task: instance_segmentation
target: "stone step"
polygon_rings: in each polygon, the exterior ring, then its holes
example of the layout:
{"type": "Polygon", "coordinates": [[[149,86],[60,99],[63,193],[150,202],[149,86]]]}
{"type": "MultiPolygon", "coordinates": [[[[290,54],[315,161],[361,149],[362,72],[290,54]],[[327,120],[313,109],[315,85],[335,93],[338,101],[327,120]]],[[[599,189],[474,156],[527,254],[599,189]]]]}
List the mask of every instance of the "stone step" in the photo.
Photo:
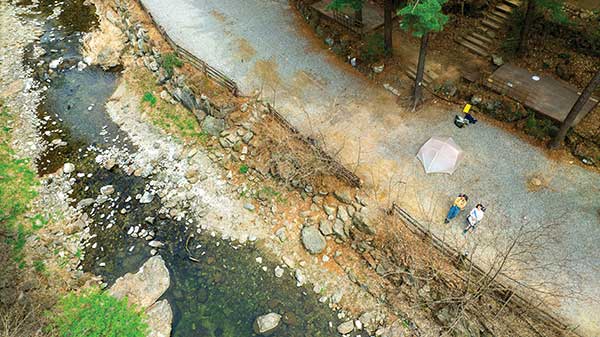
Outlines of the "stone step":
{"type": "Polygon", "coordinates": [[[484,17],[489,20],[501,26],[506,24],[506,20],[503,18],[495,15],[490,12],[486,13],[485,13],[484,17]]]}
{"type": "Polygon", "coordinates": [[[504,0],[503,2],[514,8],[520,7],[522,3],[520,0],[504,0]]]}
{"type": "Polygon", "coordinates": [[[511,14],[514,8],[506,4],[500,4],[496,6],[495,9],[499,11],[507,14],[511,14]]]}
{"type": "Polygon", "coordinates": [[[491,39],[495,39],[497,35],[495,31],[488,27],[482,26],[478,26],[475,31],[477,33],[487,37],[491,39]]]}
{"type": "Polygon", "coordinates": [[[495,31],[499,30],[501,26],[496,22],[490,20],[486,18],[487,19],[482,20],[482,25],[483,25],[490,28],[495,31]]]}
{"type": "Polygon", "coordinates": [[[494,9],[490,12],[494,15],[502,18],[506,20],[509,20],[511,15],[510,13],[503,12],[497,9],[494,9]]]}
{"type": "Polygon", "coordinates": [[[460,38],[456,40],[458,43],[466,48],[470,51],[478,55],[485,57],[489,56],[489,53],[485,50],[480,47],[481,46],[476,45],[471,42],[468,41],[463,38],[460,38]]]}
{"type": "Polygon", "coordinates": [[[482,50],[489,51],[489,45],[490,43],[485,41],[481,39],[473,33],[470,34],[464,37],[464,39],[471,43],[476,45],[482,49],[482,50]]]}
{"type": "Polygon", "coordinates": [[[486,42],[488,45],[493,43],[493,38],[489,36],[483,32],[481,34],[478,32],[473,32],[469,35],[471,35],[482,41],[486,42]]]}
{"type": "MultiPolygon", "coordinates": [[[[405,69],[406,74],[412,79],[415,80],[416,78],[416,70],[413,68],[416,66],[409,66],[409,67],[405,69]]],[[[423,84],[426,86],[430,84],[434,81],[427,71],[424,72],[423,80],[423,84]]]]}

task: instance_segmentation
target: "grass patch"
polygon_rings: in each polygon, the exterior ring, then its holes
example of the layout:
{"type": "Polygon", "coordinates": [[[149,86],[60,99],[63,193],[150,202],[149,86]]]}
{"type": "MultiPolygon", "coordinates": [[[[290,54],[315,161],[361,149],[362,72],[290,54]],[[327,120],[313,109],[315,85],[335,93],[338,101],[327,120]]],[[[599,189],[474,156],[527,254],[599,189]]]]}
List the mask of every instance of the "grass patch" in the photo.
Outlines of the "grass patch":
{"type": "Polygon", "coordinates": [[[40,260],[34,260],[33,263],[34,268],[37,272],[42,273],[46,271],[46,266],[44,262],[40,260]]]}
{"type": "Polygon", "coordinates": [[[142,102],[146,102],[150,104],[151,108],[155,106],[157,102],[157,98],[150,92],[146,92],[143,96],[142,98],[142,102]]]}
{"type": "MultiPolygon", "coordinates": [[[[30,229],[25,227],[23,219],[24,213],[28,211],[30,202],[37,196],[36,187],[39,183],[36,174],[31,170],[28,159],[24,159],[16,158],[15,153],[10,146],[12,139],[12,128],[8,127],[11,116],[7,107],[0,101],[0,124],[5,126],[0,132],[0,229],[8,234],[5,242],[12,247],[13,258],[20,268],[25,267],[24,258],[22,251],[25,245],[27,238],[31,233],[30,229]]],[[[36,224],[36,228],[44,225],[38,222],[39,218],[34,217],[32,225],[36,224]]]]}
{"type": "Polygon", "coordinates": [[[162,55],[162,66],[169,75],[170,77],[171,75],[172,77],[174,68],[176,67],[178,68],[183,66],[183,61],[180,60],[175,53],[167,53],[162,55]]]}
{"type": "Polygon", "coordinates": [[[133,306],[129,306],[126,299],[119,300],[97,289],[93,289],[81,294],[69,294],[59,301],[55,310],[56,314],[49,314],[52,323],[49,329],[52,334],[61,337],[87,336],[104,337],[145,337],[149,327],[143,320],[143,315],[133,306]]]}

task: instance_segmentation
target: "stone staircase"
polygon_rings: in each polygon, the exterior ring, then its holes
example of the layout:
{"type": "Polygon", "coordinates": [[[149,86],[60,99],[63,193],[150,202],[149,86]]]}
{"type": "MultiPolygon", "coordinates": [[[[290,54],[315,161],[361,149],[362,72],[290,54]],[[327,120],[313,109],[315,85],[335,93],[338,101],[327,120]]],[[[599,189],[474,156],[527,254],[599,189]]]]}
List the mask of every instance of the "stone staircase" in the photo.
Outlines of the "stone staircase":
{"type": "Polygon", "coordinates": [[[497,42],[497,38],[500,32],[504,31],[508,26],[510,22],[510,17],[514,10],[521,6],[522,2],[519,0],[502,0],[484,14],[484,18],[480,22],[479,26],[465,35],[456,38],[456,42],[471,52],[479,56],[488,57],[492,52],[497,42]]]}
{"type": "MultiPolygon", "coordinates": [[[[427,65],[425,68],[423,79],[423,85],[426,86],[431,85],[439,76],[439,75],[427,68],[427,65]]],[[[408,64],[406,68],[405,69],[407,76],[413,80],[415,80],[416,76],[416,69],[417,65],[415,64],[408,64]]]]}

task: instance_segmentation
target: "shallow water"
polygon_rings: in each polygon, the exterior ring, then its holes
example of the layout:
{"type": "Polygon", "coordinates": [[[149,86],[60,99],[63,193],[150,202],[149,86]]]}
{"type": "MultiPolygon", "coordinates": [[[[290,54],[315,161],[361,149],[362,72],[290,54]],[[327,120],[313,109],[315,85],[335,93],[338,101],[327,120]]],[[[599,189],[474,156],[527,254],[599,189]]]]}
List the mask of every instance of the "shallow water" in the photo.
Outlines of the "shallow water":
{"type": "MultiPolygon", "coordinates": [[[[49,53],[35,60],[30,47],[27,54],[28,62],[36,71],[37,79],[48,87],[45,98],[39,109],[38,118],[46,122],[40,130],[48,142],[64,141],[67,145],[51,146],[38,161],[40,175],[54,172],[68,162],[75,164],[76,171],[85,174],[77,178],[72,196],[77,201],[98,196],[101,186],[112,184],[116,191],[106,203],[90,206],[85,210],[93,220],[90,232],[96,236],[97,248],[89,246],[85,249],[84,270],[100,275],[110,284],[118,277],[128,272],[135,272],[151,255],[146,240],[127,235],[127,230],[134,225],[156,232],[155,239],[165,243],[165,247],[159,251],[171,273],[171,286],[165,295],[174,310],[173,336],[181,337],[204,336],[254,336],[252,325],[257,316],[270,312],[277,312],[283,315],[282,324],[274,334],[278,336],[330,336],[336,334],[335,328],[339,322],[332,311],[325,305],[318,302],[318,297],[309,286],[297,287],[289,269],[281,279],[274,276],[274,266],[266,257],[261,265],[256,262],[259,252],[254,245],[236,245],[204,233],[188,240],[190,228],[195,229],[195,224],[167,219],[156,214],[161,205],[158,196],[149,204],[139,204],[133,196],[142,193],[149,179],[128,175],[117,167],[107,170],[95,163],[97,149],[113,146],[126,147],[132,152],[136,152],[125,135],[106,113],[104,105],[116,87],[118,74],[91,67],[79,71],[76,66],[81,59],[79,52],[81,33],[96,26],[93,7],[84,6],[82,0],[65,1],[62,14],[46,23],[41,45],[49,53]],[[66,66],[60,70],[48,75],[46,63],[63,56],[66,66]],[[200,262],[189,260],[186,242],[190,253],[200,262]]],[[[37,17],[46,17],[53,12],[55,2],[44,1],[37,17]]]]}

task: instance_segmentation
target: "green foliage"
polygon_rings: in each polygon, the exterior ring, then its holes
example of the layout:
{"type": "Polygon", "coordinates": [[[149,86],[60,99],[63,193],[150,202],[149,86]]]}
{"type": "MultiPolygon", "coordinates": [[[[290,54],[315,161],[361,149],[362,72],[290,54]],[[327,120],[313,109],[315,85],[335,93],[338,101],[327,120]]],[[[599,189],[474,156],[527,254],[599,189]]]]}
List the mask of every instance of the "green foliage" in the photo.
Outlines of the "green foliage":
{"type": "Polygon", "coordinates": [[[366,41],[366,45],[362,48],[362,56],[367,63],[371,63],[376,61],[382,57],[385,53],[385,46],[383,34],[375,33],[367,37],[366,41]]]}
{"type": "Polygon", "coordinates": [[[553,20],[559,23],[566,24],[570,22],[567,16],[564,11],[564,0],[530,0],[536,2],[536,6],[541,9],[549,12],[553,20]]]}
{"type": "Polygon", "coordinates": [[[174,67],[178,67],[178,68],[183,66],[183,62],[179,59],[175,53],[167,53],[162,56],[162,66],[169,75],[172,76],[174,67]]]}
{"type": "Polygon", "coordinates": [[[442,6],[447,0],[414,0],[409,2],[406,6],[398,11],[398,15],[402,18],[400,26],[403,30],[412,31],[412,34],[417,37],[421,37],[427,33],[441,31],[448,20],[448,17],[442,13],[442,6]]]}
{"type": "Polygon", "coordinates": [[[147,102],[153,107],[155,106],[157,102],[157,98],[150,92],[146,92],[143,96],[142,98],[142,102],[147,102]]]}
{"type": "Polygon", "coordinates": [[[327,7],[327,9],[334,10],[342,10],[346,8],[350,8],[356,11],[361,10],[363,6],[363,0],[333,0],[327,7]]]}
{"type": "Polygon", "coordinates": [[[245,174],[248,173],[249,169],[248,165],[244,164],[240,166],[239,171],[241,174],[245,174]]]}
{"type": "Polygon", "coordinates": [[[69,294],[59,301],[54,314],[49,314],[52,322],[50,329],[59,337],[77,337],[81,336],[92,337],[145,337],[148,329],[147,325],[143,320],[143,314],[137,311],[135,307],[128,306],[126,299],[119,300],[97,289],[78,294],[69,294]]]}

